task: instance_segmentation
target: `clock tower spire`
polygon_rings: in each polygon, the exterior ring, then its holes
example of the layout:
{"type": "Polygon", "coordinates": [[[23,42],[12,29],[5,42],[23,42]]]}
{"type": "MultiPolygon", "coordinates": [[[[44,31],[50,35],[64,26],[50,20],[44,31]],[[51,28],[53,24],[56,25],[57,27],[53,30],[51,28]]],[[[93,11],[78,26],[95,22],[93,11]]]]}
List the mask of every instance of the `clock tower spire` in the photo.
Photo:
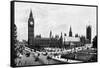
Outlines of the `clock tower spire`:
{"type": "Polygon", "coordinates": [[[32,10],[31,10],[29,15],[28,22],[28,43],[31,47],[31,45],[34,46],[34,20],[32,10]]]}

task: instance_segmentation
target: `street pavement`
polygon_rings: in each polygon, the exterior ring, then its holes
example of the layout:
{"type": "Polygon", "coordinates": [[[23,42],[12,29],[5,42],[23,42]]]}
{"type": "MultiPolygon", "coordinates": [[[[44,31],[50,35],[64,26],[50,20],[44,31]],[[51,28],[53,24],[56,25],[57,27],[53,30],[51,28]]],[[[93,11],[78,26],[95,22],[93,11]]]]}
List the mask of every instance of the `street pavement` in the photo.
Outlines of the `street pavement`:
{"type": "Polygon", "coordinates": [[[35,62],[36,56],[35,58],[34,54],[31,53],[29,57],[26,57],[24,54],[23,57],[19,58],[16,59],[17,63],[17,66],[22,66],[35,65],[42,65],[53,64],[57,64],[62,63],[62,62],[51,59],[47,59],[47,56],[42,55],[44,54],[39,54],[41,55],[37,58],[40,58],[36,61],[35,62]]]}

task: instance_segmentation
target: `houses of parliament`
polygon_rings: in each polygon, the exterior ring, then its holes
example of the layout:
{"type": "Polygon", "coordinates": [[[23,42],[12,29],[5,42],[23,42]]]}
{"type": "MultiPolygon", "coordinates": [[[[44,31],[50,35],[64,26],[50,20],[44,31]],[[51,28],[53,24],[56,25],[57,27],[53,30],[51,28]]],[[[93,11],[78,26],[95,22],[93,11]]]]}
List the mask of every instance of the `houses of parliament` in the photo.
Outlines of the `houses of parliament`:
{"type": "MultiPolygon", "coordinates": [[[[73,35],[72,30],[70,25],[69,35],[66,39],[70,38],[70,41],[62,40],[64,39],[62,35],[62,31],[60,37],[58,36],[52,37],[52,31],[50,31],[50,35],[49,36],[51,37],[47,38],[44,38],[40,36],[42,35],[37,35],[35,38],[34,33],[34,29],[35,25],[34,24],[35,22],[33,16],[32,10],[31,10],[29,15],[28,22],[28,45],[33,48],[40,47],[65,47],[70,46],[69,42],[74,43],[74,45],[81,45],[82,41],[88,41],[87,43],[91,43],[91,26],[88,26],[86,29],[86,39],[82,38],[84,39],[80,39],[80,38],[77,33],[77,36],[76,34],[73,41],[73,35]],[[80,40],[75,40],[75,39],[79,39],[80,40]]],[[[83,43],[85,44],[86,42],[83,43]]]]}

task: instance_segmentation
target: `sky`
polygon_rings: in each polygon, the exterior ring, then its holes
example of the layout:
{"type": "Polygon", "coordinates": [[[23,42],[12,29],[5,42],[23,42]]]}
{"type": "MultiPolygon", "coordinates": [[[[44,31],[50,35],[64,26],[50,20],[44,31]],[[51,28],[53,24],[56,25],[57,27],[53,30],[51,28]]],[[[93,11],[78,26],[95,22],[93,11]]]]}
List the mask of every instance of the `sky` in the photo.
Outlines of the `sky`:
{"type": "Polygon", "coordinates": [[[17,39],[20,40],[27,40],[28,38],[28,20],[30,12],[30,10],[32,10],[33,16],[35,23],[34,22],[35,28],[34,26],[35,36],[38,35],[40,35],[40,33],[42,37],[49,37],[50,31],[51,29],[53,36],[58,35],[60,36],[62,31],[63,34],[66,33],[68,37],[70,26],[71,26],[73,34],[74,37],[76,33],[77,34],[81,36],[82,35],[86,36],[86,26],[91,25],[92,29],[92,40],[93,38],[96,34],[96,7],[92,7],[80,6],[66,5],[62,5],[48,4],[32,3],[28,3],[16,2],[15,5],[15,23],[17,27],[17,39]]]}

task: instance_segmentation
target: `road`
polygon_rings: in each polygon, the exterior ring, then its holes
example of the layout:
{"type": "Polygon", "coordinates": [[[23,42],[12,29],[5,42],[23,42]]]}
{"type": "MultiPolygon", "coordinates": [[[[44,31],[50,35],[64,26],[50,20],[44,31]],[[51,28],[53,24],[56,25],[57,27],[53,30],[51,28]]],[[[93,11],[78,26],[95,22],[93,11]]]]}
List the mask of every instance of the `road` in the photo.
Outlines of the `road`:
{"type": "Polygon", "coordinates": [[[16,59],[17,63],[17,66],[22,66],[35,65],[41,65],[54,64],[58,64],[62,63],[62,62],[51,59],[47,59],[47,56],[45,56],[42,54],[40,54],[39,59],[38,61],[35,61],[36,57],[32,54],[31,53],[29,57],[26,57],[24,54],[22,58],[18,58],[16,59]]]}
{"type": "Polygon", "coordinates": [[[47,56],[45,56],[41,54],[39,57],[39,59],[42,63],[43,61],[43,64],[57,64],[62,63],[62,62],[51,59],[47,59],[47,56]]]}
{"type": "MultiPolygon", "coordinates": [[[[17,66],[25,66],[34,65],[32,66],[37,65],[42,65],[55,64],[61,64],[65,62],[61,62],[53,59],[47,59],[47,56],[45,55],[42,54],[44,53],[39,52],[40,54],[37,61],[35,61],[36,59],[36,54],[35,56],[36,52],[32,53],[34,52],[30,52],[30,56],[28,57],[27,58],[24,54],[21,58],[17,58],[16,60],[17,66]]],[[[67,59],[70,58],[73,62],[73,60],[79,60],[83,61],[88,60],[92,57],[92,54],[89,53],[93,53],[94,55],[95,51],[93,50],[81,50],[83,51],[79,51],[74,53],[69,54],[65,54],[67,59]],[[77,58],[78,59],[73,59],[74,55],[75,53],[77,58]],[[88,55],[89,54],[91,55],[88,55]]],[[[67,61],[72,62],[70,60],[67,61]]],[[[65,53],[66,53],[66,52],[65,51],[65,53]]],[[[77,61],[75,61],[75,62],[76,62],[77,61]]]]}

